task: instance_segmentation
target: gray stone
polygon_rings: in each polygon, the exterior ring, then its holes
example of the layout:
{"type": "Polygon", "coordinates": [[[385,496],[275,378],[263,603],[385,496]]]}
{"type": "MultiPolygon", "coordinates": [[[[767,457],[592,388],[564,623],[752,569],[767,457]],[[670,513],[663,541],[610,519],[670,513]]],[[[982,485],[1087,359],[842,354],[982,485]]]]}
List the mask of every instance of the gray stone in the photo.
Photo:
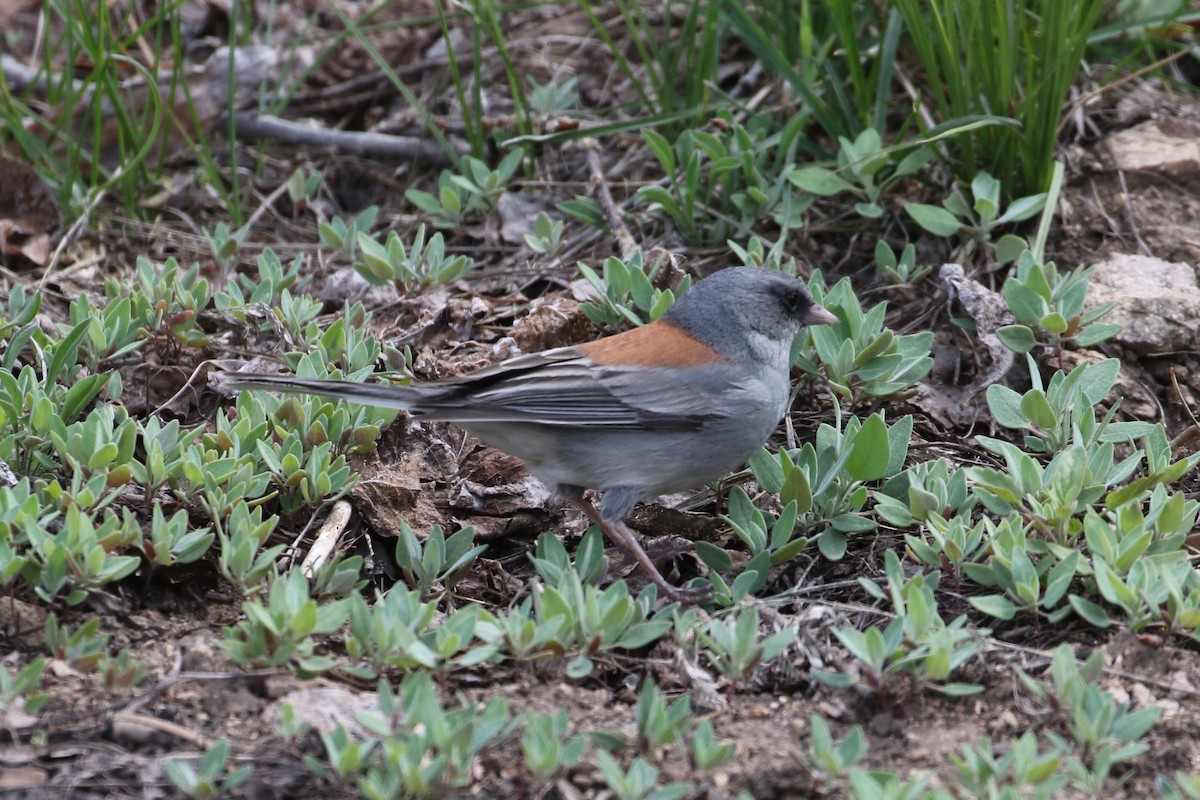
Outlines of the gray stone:
{"type": "Polygon", "coordinates": [[[1104,140],[1100,152],[1109,167],[1125,171],[1134,183],[1139,173],[1150,173],[1169,178],[1173,182],[1192,184],[1200,182],[1200,124],[1180,119],[1163,119],[1145,123],[1111,135],[1104,140]]]}
{"type": "Polygon", "coordinates": [[[1195,348],[1200,337],[1200,291],[1192,265],[1133,254],[1116,254],[1096,265],[1090,280],[1085,309],[1091,309],[1113,301],[1117,304],[1101,322],[1121,324],[1124,330],[1114,338],[1117,343],[1143,354],[1195,348]]]}

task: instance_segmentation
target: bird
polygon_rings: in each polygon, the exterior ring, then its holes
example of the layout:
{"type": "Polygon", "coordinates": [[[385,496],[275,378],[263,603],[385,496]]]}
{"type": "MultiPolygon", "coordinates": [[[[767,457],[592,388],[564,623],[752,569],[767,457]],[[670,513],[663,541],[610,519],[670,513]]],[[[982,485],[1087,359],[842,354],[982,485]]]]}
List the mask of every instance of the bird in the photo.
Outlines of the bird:
{"type": "Polygon", "coordinates": [[[624,521],[637,503],[709,483],[741,467],[772,435],[787,409],[790,396],[790,357],[793,340],[804,326],[836,323],[838,318],[816,302],[803,282],[781,271],[763,267],[727,267],[698,282],[654,322],[590,342],[521,355],[462,376],[407,387],[270,374],[223,372],[217,381],[228,388],[311,394],[377,407],[399,408],[426,419],[449,421],[493,447],[520,458],[531,473],[564,500],[578,507],[628,559],[637,563],[666,599],[692,605],[711,597],[711,587],[680,587],[667,581],[624,521]],[[602,493],[598,506],[584,495],[588,488],[602,493]]]}

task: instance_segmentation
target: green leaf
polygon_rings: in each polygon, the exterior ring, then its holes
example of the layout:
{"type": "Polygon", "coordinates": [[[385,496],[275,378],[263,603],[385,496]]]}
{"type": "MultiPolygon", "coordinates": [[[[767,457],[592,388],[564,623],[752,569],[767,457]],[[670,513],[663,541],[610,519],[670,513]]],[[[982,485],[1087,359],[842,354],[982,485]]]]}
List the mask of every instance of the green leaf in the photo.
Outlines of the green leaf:
{"type": "Polygon", "coordinates": [[[817,167],[805,167],[791,171],[788,176],[789,181],[798,188],[804,191],[821,196],[830,196],[853,189],[853,185],[830,170],[817,167]]]}
{"type": "Polygon", "coordinates": [[[930,687],[942,694],[953,697],[961,697],[970,696],[981,693],[985,687],[977,684],[959,683],[947,683],[949,684],[935,685],[930,687]]]}
{"type": "Polygon", "coordinates": [[[1055,311],[1046,314],[1041,318],[1040,323],[1041,328],[1051,334],[1058,335],[1065,333],[1068,327],[1068,323],[1061,313],[1055,311]]]}
{"type": "Polygon", "coordinates": [[[947,237],[955,235],[961,227],[960,221],[952,214],[942,207],[921,203],[908,203],[904,205],[904,209],[915,222],[927,231],[938,236],[947,237]]]}
{"type": "Polygon", "coordinates": [[[1109,618],[1109,614],[1104,608],[1098,604],[1077,595],[1067,595],[1067,601],[1077,614],[1089,624],[1098,627],[1107,627],[1113,623],[1109,618]]]}
{"type": "Polygon", "coordinates": [[[831,528],[827,528],[817,539],[819,550],[824,557],[831,561],[838,561],[844,557],[848,544],[846,536],[842,533],[831,528]]]}
{"type": "Polygon", "coordinates": [[[1046,300],[1036,291],[1019,282],[1011,277],[1003,286],[1002,291],[1009,308],[1015,318],[1021,323],[1030,325],[1037,324],[1046,309],[1046,300]]]}
{"type": "Polygon", "coordinates": [[[1028,353],[1036,346],[1037,342],[1033,331],[1025,325],[1016,324],[999,327],[996,332],[997,337],[1005,347],[1014,352],[1020,354],[1028,353]]]}
{"type": "Polygon", "coordinates": [[[779,491],[781,501],[785,503],[795,502],[798,514],[804,514],[811,510],[813,503],[813,495],[812,490],[806,471],[799,467],[794,467],[787,475],[783,485],[779,491]]]}
{"type": "Polygon", "coordinates": [[[850,451],[850,456],[846,461],[846,470],[854,480],[865,481],[877,480],[887,474],[890,457],[887,426],[879,414],[871,414],[854,436],[854,441],[850,451]]]}
{"type": "Polygon", "coordinates": [[[778,493],[783,485],[784,477],[784,471],[779,457],[764,448],[760,448],[749,458],[749,466],[761,488],[769,492],[778,493]]]}
{"type": "Polygon", "coordinates": [[[1002,264],[1007,264],[1016,261],[1024,251],[1028,250],[1028,244],[1024,238],[1013,234],[1005,234],[995,243],[995,255],[998,262],[1002,264]]]}
{"type": "Polygon", "coordinates": [[[727,551],[707,541],[697,540],[694,544],[696,555],[711,569],[718,572],[730,571],[733,565],[732,559],[727,551]]]}
{"type": "Polygon", "coordinates": [[[1033,426],[1044,431],[1052,429],[1057,425],[1057,418],[1043,391],[1034,389],[1022,396],[1020,407],[1023,414],[1032,422],[1033,426]]]}
{"type": "Polygon", "coordinates": [[[1101,402],[1111,390],[1115,382],[1121,366],[1120,359],[1110,358],[1084,367],[1085,371],[1080,380],[1079,390],[1090,405],[1095,405],[1101,402]]]}
{"type": "Polygon", "coordinates": [[[969,599],[970,604],[978,610],[991,616],[1005,620],[1011,620],[1019,609],[1003,595],[985,595],[977,597],[973,597],[969,599]]]}
{"type": "Polygon", "coordinates": [[[816,669],[812,669],[809,674],[819,682],[827,686],[834,688],[847,688],[853,685],[853,679],[848,675],[816,669]]]}
{"type": "Polygon", "coordinates": [[[1008,207],[1003,214],[994,222],[998,225],[1022,221],[1031,217],[1041,211],[1048,196],[1044,193],[1015,199],[1008,207]]]}
{"type": "Polygon", "coordinates": [[[1018,430],[1028,427],[1029,422],[1022,410],[1022,396],[1008,387],[998,384],[993,384],[986,389],[986,397],[989,409],[996,422],[1003,427],[1018,430]]]}
{"type": "Polygon", "coordinates": [[[1080,347],[1088,347],[1110,338],[1121,332],[1123,326],[1113,323],[1094,323],[1085,327],[1072,337],[1076,345],[1080,347]]]}

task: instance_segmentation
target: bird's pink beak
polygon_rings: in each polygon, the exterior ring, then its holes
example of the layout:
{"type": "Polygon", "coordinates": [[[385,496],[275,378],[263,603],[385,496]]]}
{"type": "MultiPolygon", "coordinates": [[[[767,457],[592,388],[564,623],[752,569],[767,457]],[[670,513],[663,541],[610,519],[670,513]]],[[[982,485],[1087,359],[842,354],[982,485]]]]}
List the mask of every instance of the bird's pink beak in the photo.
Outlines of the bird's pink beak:
{"type": "Polygon", "coordinates": [[[828,324],[832,324],[839,321],[837,317],[819,304],[814,304],[805,316],[802,321],[804,325],[828,324]]]}

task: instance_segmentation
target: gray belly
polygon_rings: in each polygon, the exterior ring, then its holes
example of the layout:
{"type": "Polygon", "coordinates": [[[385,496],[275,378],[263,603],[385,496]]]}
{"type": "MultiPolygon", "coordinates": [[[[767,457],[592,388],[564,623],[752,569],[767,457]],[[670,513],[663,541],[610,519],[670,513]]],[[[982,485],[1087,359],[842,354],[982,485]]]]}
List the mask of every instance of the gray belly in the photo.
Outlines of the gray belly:
{"type": "Polygon", "coordinates": [[[747,418],[715,420],[696,431],[613,431],[506,423],[501,424],[471,423],[462,426],[486,443],[522,459],[534,475],[549,486],[573,486],[603,490],[619,487],[638,488],[644,498],[700,486],[744,465],[749,456],[768,439],[778,423],[779,415],[769,419],[760,414],[762,422],[756,425],[747,418]]]}

